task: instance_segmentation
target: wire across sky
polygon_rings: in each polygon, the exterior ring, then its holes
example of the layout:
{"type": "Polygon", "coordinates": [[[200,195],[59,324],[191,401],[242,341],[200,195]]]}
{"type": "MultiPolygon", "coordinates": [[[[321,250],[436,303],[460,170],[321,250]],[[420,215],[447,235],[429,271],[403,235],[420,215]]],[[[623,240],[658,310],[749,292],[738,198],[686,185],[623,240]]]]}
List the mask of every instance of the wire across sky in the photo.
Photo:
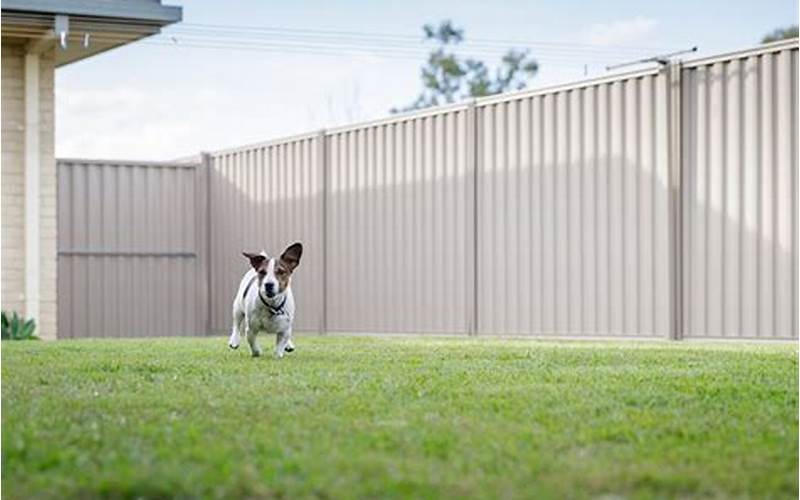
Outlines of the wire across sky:
{"type": "MultiPolygon", "coordinates": [[[[395,60],[424,60],[437,45],[422,35],[390,33],[262,26],[193,23],[182,23],[166,28],[140,42],[148,45],[186,49],[207,49],[249,52],[284,53],[344,57],[365,57],[395,60]]],[[[666,49],[662,47],[626,46],[557,41],[467,37],[463,42],[448,49],[462,57],[498,59],[511,49],[526,51],[540,63],[562,66],[574,66],[610,64],[655,54],[666,49]]],[[[148,36],[158,27],[143,25],[133,26],[112,20],[73,18],[70,23],[70,41],[81,39],[88,33],[91,41],[106,42],[129,40],[131,36],[148,36]],[[106,28],[98,32],[98,21],[106,28]]],[[[52,27],[52,15],[3,14],[3,32],[10,34],[35,36],[37,29],[52,27]]]]}

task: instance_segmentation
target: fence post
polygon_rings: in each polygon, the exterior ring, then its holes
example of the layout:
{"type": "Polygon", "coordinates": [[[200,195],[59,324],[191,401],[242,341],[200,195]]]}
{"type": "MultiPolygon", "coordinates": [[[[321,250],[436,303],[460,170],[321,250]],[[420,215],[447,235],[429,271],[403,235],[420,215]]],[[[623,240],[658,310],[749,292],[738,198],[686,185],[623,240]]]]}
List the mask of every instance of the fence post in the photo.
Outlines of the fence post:
{"type": "Polygon", "coordinates": [[[201,243],[204,247],[203,252],[204,256],[203,260],[205,267],[205,281],[206,283],[203,304],[205,311],[205,335],[212,335],[212,264],[211,245],[213,229],[212,216],[212,178],[213,160],[211,154],[205,152],[201,152],[201,164],[203,171],[205,186],[205,192],[201,193],[205,200],[205,211],[197,217],[204,222],[205,241],[201,243]]]}
{"type": "Polygon", "coordinates": [[[478,272],[479,210],[479,188],[480,178],[478,144],[479,130],[479,120],[475,98],[469,102],[467,109],[466,151],[467,171],[472,173],[472,189],[468,191],[467,195],[472,204],[470,216],[472,229],[470,245],[471,249],[471,260],[468,264],[468,273],[472,280],[469,285],[470,293],[467,322],[469,326],[468,336],[477,336],[479,331],[478,290],[478,272]]]}
{"type": "Polygon", "coordinates": [[[321,251],[322,255],[321,268],[322,287],[321,308],[321,316],[319,324],[319,334],[323,335],[327,333],[328,327],[328,271],[329,267],[328,216],[328,210],[330,185],[329,166],[327,150],[327,135],[325,129],[321,129],[318,133],[318,161],[321,172],[322,183],[321,204],[321,236],[322,242],[321,251]]]}
{"type": "Polygon", "coordinates": [[[669,340],[680,340],[683,336],[683,243],[683,225],[681,204],[683,199],[682,171],[683,167],[682,156],[682,68],[680,62],[668,64],[665,69],[667,84],[668,177],[669,181],[668,214],[668,229],[669,247],[668,251],[670,314],[668,336],[669,340]]]}

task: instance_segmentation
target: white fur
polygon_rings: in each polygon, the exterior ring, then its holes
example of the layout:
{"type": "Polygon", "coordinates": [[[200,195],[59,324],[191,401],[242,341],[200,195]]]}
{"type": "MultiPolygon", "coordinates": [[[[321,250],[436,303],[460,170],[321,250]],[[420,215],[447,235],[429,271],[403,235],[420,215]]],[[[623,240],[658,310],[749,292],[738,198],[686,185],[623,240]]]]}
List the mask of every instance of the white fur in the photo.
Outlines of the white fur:
{"type": "MultiPolygon", "coordinates": [[[[272,297],[268,297],[266,293],[266,286],[271,283],[278,289],[278,281],[274,274],[276,259],[270,259],[267,268],[267,273],[259,287],[257,278],[243,296],[248,284],[258,275],[252,267],[243,277],[233,303],[233,319],[232,332],[228,343],[229,347],[235,349],[239,347],[243,333],[249,344],[252,356],[256,357],[262,354],[257,338],[259,334],[276,334],[275,354],[276,358],[282,358],[288,348],[293,351],[294,345],[292,339],[292,328],[295,311],[295,304],[290,285],[272,297]],[[287,298],[282,308],[285,314],[273,316],[259,297],[259,292],[269,305],[276,308],[287,298]]],[[[265,257],[267,253],[261,252],[265,257]]]]}

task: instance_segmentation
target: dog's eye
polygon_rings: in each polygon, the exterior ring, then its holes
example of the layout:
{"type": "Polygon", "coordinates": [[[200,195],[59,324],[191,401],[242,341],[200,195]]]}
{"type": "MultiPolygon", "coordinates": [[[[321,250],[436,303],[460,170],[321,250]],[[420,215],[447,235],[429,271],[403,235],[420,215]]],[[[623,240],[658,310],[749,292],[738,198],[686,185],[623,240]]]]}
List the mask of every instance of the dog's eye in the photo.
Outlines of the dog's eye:
{"type": "Polygon", "coordinates": [[[262,277],[266,276],[266,271],[260,270],[262,271],[258,271],[258,275],[262,277]]]}

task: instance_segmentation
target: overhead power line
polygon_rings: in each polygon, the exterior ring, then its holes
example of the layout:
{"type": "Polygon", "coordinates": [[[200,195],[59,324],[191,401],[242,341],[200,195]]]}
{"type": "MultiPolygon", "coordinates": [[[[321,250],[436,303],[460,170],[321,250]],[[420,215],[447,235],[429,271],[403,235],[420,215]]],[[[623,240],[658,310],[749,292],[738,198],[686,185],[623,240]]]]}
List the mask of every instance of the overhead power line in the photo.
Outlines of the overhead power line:
{"type": "MultiPolygon", "coordinates": [[[[323,35],[354,36],[389,39],[411,40],[419,42],[423,40],[423,36],[353,31],[345,31],[310,29],[284,28],[260,26],[223,25],[217,24],[183,23],[175,27],[225,29],[282,33],[311,34],[323,35]]],[[[640,51],[645,50],[660,50],[664,48],[620,45],[606,45],[570,42],[537,41],[514,39],[499,39],[475,37],[469,37],[467,41],[495,44],[500,44],[506,46],[520,45],[525,46],[537,46],[570,47],[587,49],[628,50],[640,51]]]]}
{"type": "MultiPolygon", "coordinates": [[[[201,38],[205,40],[254,42],[265,41],[285,43],[296,42],[311,44],[333,46],[352,46],[421,51],[428,51],[434,46],[419,40],[414,42],[378,41],[346,38],[324,37],[310,37],[290,35],[280,35],[282,36],[226,32],[208,33],[177,29],[165,31],[164,36],[176,36],[180,35],[186,38],[201,38]]],[[[477,52],[500,55],[504,54],[511,48],[526,50],[536,54],[579,55],[584,58],[588,56],[602,56],[625,57],[630,58],[629,53],[622,54],[616,51],[592,49],[579,49],[567,47],[550,46],[542,47],[489,45],[470,41],[466,41],[456,46],[452,46],[452,51],[477,52]]]]}
{"type": "MultiPolygon", "coordinates": [[[[74,37],[91,32],[91,39],[100,42],[128,41],[131,37],[148,37],[144,44],[186,48],[275,53],[279,52],[318,55],[378,57],[388,59],[420,60],[426,58],[433,46],[420,36],[366,32],[209,24],[185,23],[169,27],[159,31],[157,27],[147,24],[131,25],[117,20],[74,18],[69,25],[74,37]]],[[[499,58],[510,49],[527,50],[534,59],[549,65],[582,66],[589,62],[593,64],[609,64],[632,59],[634,50],[640,55],[650,49],[642,47],[612,47],[590,44],[474,38],[452,47],[451,51],[462,56],[499,58]]],[[[33,14],[11,14],[3,13],[3,32],[23,36],[34,36],[52,24],[52,16],[33,14]]]]}
{"type": "MultiPolygon", "coordinates": [[[[354,46],[342,45],[313,44],[293,42],[264,41],[218,40],[199,37],[189,37],[167,34],[146,38],[141,44],[178,48],[205,49],[214,49],[236,51],[280,53],[292,53],[316,55],[347,56],[357,56],[420,61],[429,56],[425,49],[398,49],[389,47],[358,45],[354,46]]],[[[538,61],[553,66],[582,66],[588,58],[575,54],[555,54],[543,53],[535,56],[538,61]]],[[[131,34],[123,35],[93,34],[89,39],[94,42],[125,42],[131,40],[131,34]]],[[[5,33],[20,36],[39,37],[42,31],[30,30],[7,29],[5,33]]],[[[476,50],[463,55],[482,57],[499,57],[501,53],[476,50]]],[[[71,43],[82,41],[83,37],[81,31],[74,31],[68,39],[71,43]]],[[[619,56],[614,57],[590,58],[596,62],[610,62],[619,60],[619,56]]],[[[143,37],[147,33],[140,33],[143,37]]]]}
{"type": "MultiPolygon", "coordinates": [[[[397,34],[354,31],[310,29],[259,26],[187,23],[182,23],[164,28],[164,33],[191,33],[212,36],[234,35],[245,36],[269,36],[286,38],[290,36],[294,38],[341,40],[360,40],[365,43],[394,44],[421,44],[426,40],[420,35],[397,34]]],[[[520,47],[557,48],[611,52],[630,51],[652,51],[663,50],[663,47],[657,47],[593,44],[569,42],[538,41],[515,39],[499,39],[475,37],[466,39],[463,43],[500,48],[520,47]]],[[[151,32],[155,26],[147,23],[133,24],[120,20],[101,18],[77,18],[71,19],[71,25],[77,29],[83,28],[90,29],[100,25],[115,26],[115,30],[122,32],[151,32]]],[[[4,13],[3,20],[32,20],[44,25],[52,22],[52,17],[45,14],[4,13]]]]}

